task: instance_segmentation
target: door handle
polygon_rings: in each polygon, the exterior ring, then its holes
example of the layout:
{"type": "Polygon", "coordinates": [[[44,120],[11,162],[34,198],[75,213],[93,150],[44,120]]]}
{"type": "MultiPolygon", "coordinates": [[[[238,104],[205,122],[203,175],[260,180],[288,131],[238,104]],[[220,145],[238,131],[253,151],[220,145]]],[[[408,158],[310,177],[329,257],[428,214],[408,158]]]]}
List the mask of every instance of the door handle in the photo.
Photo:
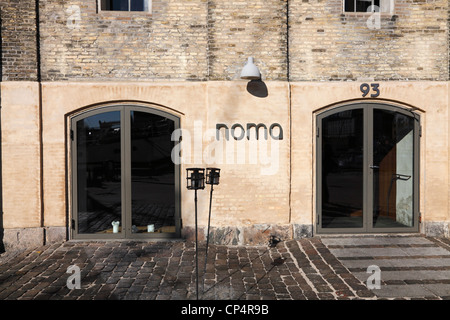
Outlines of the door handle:
{"type": "Polygon", "coordinates": [[[379,166],[374,165],[370,165],[370,169],[379,169],[379,166]]]}

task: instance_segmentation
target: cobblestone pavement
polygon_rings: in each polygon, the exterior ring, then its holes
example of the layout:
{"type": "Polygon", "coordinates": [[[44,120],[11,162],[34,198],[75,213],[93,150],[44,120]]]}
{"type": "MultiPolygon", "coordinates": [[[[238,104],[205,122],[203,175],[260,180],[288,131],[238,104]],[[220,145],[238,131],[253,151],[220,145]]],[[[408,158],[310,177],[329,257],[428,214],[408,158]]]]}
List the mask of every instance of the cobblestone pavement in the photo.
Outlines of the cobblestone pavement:
{"type": "MultiPolygon", "coordinates": [[[[418,236],[329,236],[279,242],[275,247],[263,246],[237,246],[209,245],[207,265],[204,274],[205,243],[199,244],[199,298],[207,300],[248,300],[363,299],[450,299],[450,240],[418,236]],[[368,289],[368,277],[376,274],[367,273],[367,268],[374,264],[380,268],[380,288],[368,289]]],[[[196,300],[195,243],[181,241],[161,242],[108,241],[69,242],[47,245],[18,255],[0,263],[0,300],[42,299],[93,300],[196,300]],[[68,273],[68,268],[75,265],[80,268],[80,288],[69,289],[67,283],[76,284],[75,273],[68,273]]]]}

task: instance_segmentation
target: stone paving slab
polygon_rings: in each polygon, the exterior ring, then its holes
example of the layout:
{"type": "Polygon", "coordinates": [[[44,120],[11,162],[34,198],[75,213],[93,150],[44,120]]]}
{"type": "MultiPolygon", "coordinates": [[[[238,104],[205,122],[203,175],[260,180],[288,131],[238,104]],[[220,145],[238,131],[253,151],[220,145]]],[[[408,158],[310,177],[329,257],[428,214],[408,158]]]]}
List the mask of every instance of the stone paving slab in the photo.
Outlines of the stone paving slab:
{"type": "MultiPolygon", "coordinates": [[[[421,258],[409,259],[407,263],[407,267],[411,268],[426,267],[450,267],[450,257],[447,258],[444,257],[440,258],[421,258]]],[[[341,261],[344,266],[350,269],[364,268],[365,269],[374,263],[374,259],[373,258],[369,259],[359,259],[353,260],[349,259],[345,259],[341,261]]],[[[386,268],[405,267],[405,259],[396,259],[394,258],[388,259],[376,258],[377,266],[386,268]]]]}
{"type": "Polygon", "coordinates": [[[397,256],[395,257],[404,256],[450,256],[450,252],[443,248],[435,247],[425,247],[428,249],[424,251],[424,248],[404,248],[396,247],[370,248],[366,247],[362,248],[353,248],[337,249],[329,249],[333,254],[338,257],[376,257],[397,256]]]}
{"type": "Polygon", "coordinates": [[[442,297],[446,297],[446,300],[449,300],[449,285],[435,284],[424,284],[423,287],[432,292],[435,296],[442,297]]]}
{"type": "MultiPolygon", "coordinates": [[[[398,298],[415,299],[419,298],[432,299],[450,299],[450,247],[448,239],[439,239],[416,236],[365,236],[361,237],[353,236],[344,238],[336,237],[322,238],[321,240],[345,267],[359,280],[364,283],[368,283],[373,273],[368,267],[375,266],[379,268],[380,286],[370,289],[378,298],[398,298]]],[[[374,285],[372,277],[369,284],[374,285]]]]}
{"type": "Polygon", "coordinates": [[[385,298],[395,298],[402,297],[415,298],[432,297],[436,296],[435,292],[430,290],[425,287],[421,285],[407,285],[409,286],[401,285],[391,285],[387,286],[383,286],[378,290],[374,290],[378,296],[385,298]]]}
{"type": "MultiPolygon", "coordinates": [[[[210,245],[205,270],[205,242],[199,244],[199,298],[206,300],[324,300],[423,298],[428,299],[449,299],[449,242],[423,237],[412,237],[407,238],[387,237],[372,239],[365,237],[335,239],[314,237],[280,242],[275,247],[261,246],[232,246],[210,245]],[[382,285],[380,289],[369,289],[365,283],[369,274],[365,273],[366,263],[375,264],[380,261],[382,285]],[[414,277],[406,277],[411,268],[420,268],[414,277]],[[379,249],[380,242],[387,247],[379,249]]],[[[9,259],[0,260],[0,300],[196,300],[197,289],[195,261],[195,243],[180,241],[154,242],[124,241],[102,241],[80,242],[71,241],[48,245],[21,253],[9,259]],[[69,288],[69,284],[76,284],[73,273],[67,271],[74,266],[79,268],[80,288],[69,288]]]]}
{"type": "Polygon", "coordinates": [[[426,245],[433,245],[435,243],[423,237],[411,236],[388,237],[384,236],[349,236],[347,237],[322,237],[321,239],[323,243],[327,246],[349,246],[356,245],[354,246],[375,245],[411,245],[415,244],[426,245]]]}
{"type": "MultiPolygon", "coordinates": [[[[381,278],[384,282],[395,280],[403,281],[416,280],[447,280],[448,284],[450,284],[450,270],[417,270],[385,271],[382,269],[381,278]]],[[[357,278],[364,282],[368,279],[368,272],[353,272],[356,278],[357,278]]]]}

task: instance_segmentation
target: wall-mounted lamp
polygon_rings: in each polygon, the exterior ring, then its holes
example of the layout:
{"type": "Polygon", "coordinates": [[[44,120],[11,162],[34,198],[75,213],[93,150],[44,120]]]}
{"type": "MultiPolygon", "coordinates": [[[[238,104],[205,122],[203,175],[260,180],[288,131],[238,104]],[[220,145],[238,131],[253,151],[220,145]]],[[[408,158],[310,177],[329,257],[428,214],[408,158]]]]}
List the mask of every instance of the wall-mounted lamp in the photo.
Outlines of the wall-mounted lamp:
{"type": "Polygon", "coordinates": [[[261,74],[258,68],[254,63],[253,57],[249,57],[246,64],[242,70],[240,75],[241,79],[250,80],[247,84],[247,91],[251,94],[257,97],[264,98],[268,96],[268,91],[266,86],[261,79],[261,74]]]}
{"type": "Polygon", "coordinates": [[[258,67],[255,66],[253,57],[249,57],[247,62],[241,72],[241,79],[252,80],[257,80],[261,79],[261,75],[259,70],[258,67]]]}

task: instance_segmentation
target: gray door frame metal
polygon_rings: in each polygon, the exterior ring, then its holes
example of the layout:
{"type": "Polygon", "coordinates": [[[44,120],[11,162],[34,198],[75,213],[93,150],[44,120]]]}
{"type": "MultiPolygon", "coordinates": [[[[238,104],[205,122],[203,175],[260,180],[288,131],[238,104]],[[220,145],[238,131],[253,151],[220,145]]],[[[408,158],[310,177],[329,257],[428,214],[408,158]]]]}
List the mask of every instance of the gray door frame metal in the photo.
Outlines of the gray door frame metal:
{"type": "Polygon", "coordinates": [[[420,174],[419,170],[420,152],[420,115],[407,109],[385,103],[375,102],[359,102],[338,107],[322,112],[316,116],[316,124],[318,132],[316,139],[316,227],[317,234],[349,233],[419,233],[419,217],[420,213],[419,192],[419,182],[420,174]],[[363,226],[360,228],[323,228],[322,225],[322,125],[322,119],[336,113],[356,109],[363,109],[364,142],[363,163],[363,226]],[[370,168],[373,160],[373,113],[374,109],[378,109],[392,111],[406,115],[414,119],[413,173],[414,177],[413,186],[413,226],[409,227],[377,228],[373,227],[373,169],[370,168]]]}
{"type": "MultiPolygon", "coordinates": [[[[71,232],[71,239],[151,239],[172,238],[179,238],[181,235],[181,210],[180,165],[175,163],[174,181],[175,185],[175,233],[132,233],[131,184],[131,116],[131,111],[136,111],[149,113],[161,116],[174,121],[174,126],[175,130],[180,128],[180,118],[174,115],[158,109],[146,106],[125,103],[123,104],[104,106],[82,112],[71,118],[70,123],[70,129],[73,137],[71,143],[72,188],[71,197],[72,208],[71,217],[72,221],[71,232]],[[122,232],[115,234],[82,234],[78,233],[77,179],[77,128],[76,123],[85,118],[95,115],[113,111],[120,111],[121,128],[121,220],[122,232]]],[[[175,145],[180,142],[174,141],[175,145]]]]}

